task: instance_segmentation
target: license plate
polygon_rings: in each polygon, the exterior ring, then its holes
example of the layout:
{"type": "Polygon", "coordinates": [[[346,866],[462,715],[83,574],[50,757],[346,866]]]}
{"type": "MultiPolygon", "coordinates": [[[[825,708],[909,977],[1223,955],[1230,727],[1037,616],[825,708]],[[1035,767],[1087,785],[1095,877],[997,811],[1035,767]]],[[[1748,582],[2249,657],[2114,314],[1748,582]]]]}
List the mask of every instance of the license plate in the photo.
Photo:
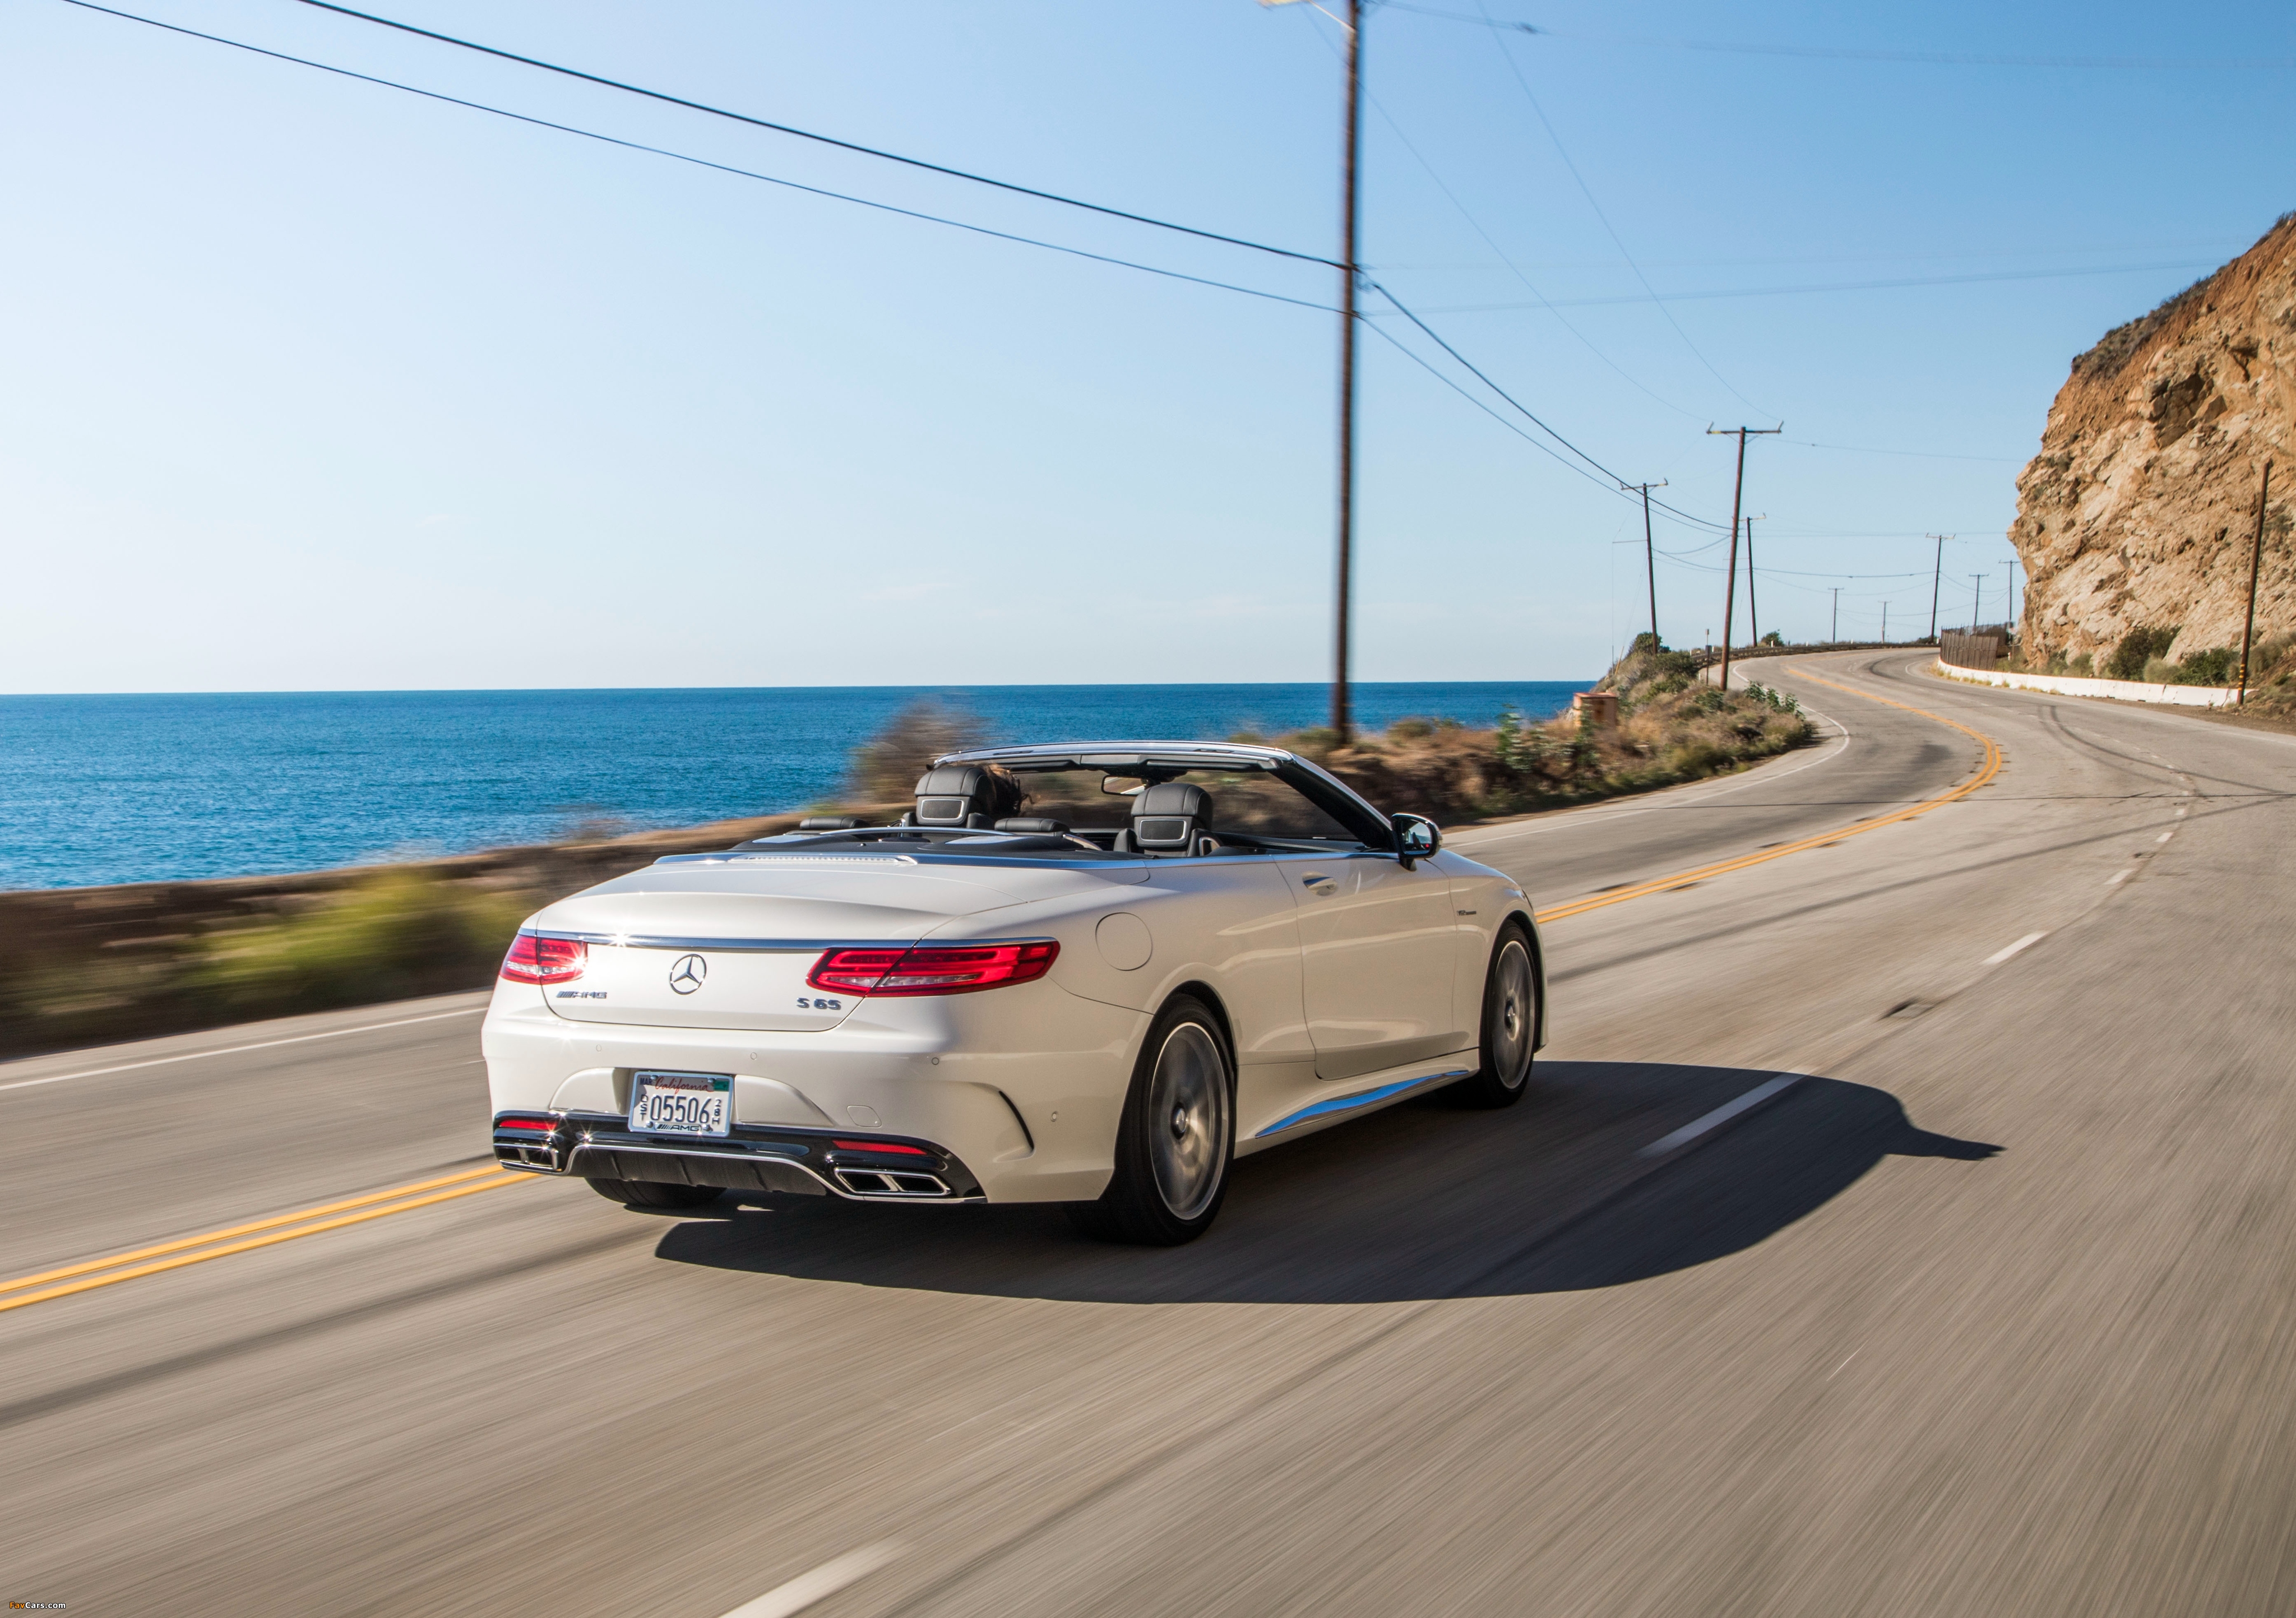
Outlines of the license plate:
{"type": "Polygon", "coordinates": [[[634,1074],[628,1123],[633,1132],[724,1137],[730,1132],[731,1075],[639,1071],[634,1074]]]}

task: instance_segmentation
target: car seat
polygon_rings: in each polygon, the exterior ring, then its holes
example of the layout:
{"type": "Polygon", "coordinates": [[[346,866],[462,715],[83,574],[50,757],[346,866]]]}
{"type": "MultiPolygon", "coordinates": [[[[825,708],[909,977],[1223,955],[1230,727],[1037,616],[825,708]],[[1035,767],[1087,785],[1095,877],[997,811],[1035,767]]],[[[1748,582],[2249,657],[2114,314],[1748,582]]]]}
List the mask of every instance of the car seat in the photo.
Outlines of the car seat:
{"type": "Polygon", "coordinates": [[[917,827],[988,829],[1019,807],[1019,793],[1012,780],[975,765],[945,765],[929,770],[916,783],[914,805],[906,822],[917,827]]]}
{"type": "Polygon", "coordinates": [[[1182,782],[1166,782],[1146,786],[1134,797],[1129,827],[1117,837],[1117,850],[1165,857],[1188,857],[1213,854],[1220,846],[1209,829],[1213,810],[1212,797],[1201,788],[1182,782]]]}

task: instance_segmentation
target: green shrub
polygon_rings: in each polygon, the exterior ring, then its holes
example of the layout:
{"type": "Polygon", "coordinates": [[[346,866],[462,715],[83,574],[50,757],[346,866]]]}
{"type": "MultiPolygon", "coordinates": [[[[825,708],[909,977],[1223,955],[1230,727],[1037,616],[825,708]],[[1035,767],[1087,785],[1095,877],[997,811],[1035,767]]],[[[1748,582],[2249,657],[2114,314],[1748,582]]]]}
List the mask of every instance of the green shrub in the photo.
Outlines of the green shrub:
{"type": "Polygon", "coordinates": [[[2109,657],[2103,671],[2106,677],[2133,681],[2144,678],[2146,665],[2153,658],[2165,657],[2180,626],[2154,627],[2139,625],[2129,630],[2109,657]]]}
{"type": "Polygon", "coordinates": [[[2218,647],[2190,654],[2171,670],[2168,677],[2169,682],[2189,685],[2222,687],[2233,683],[2238,669],[2239,651],[2236,648],[2218,647]]]}
{"type": "Polygon", "coordinates": [[[1529,774],[1538,770],[1542,761],[1556,751],[1553,743],[1536,725],[1527,726],[1512,703],[1502,706],[1494,739],[1494,755],[1503,766],[1517,774],[1529,774]]]}

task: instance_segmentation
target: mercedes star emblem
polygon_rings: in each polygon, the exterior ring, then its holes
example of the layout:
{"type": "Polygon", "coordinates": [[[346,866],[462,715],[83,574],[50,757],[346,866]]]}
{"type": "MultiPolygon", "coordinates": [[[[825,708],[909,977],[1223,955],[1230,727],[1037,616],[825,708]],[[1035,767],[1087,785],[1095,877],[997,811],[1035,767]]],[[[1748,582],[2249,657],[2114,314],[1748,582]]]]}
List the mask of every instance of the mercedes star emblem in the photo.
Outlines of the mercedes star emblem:
{"type": "Polygon", "coordinates": [[[678,959],[671,968],[668,979],[669,986],[679,994],[689,994],[702,987],[708,970],[704,958],[698,954],[687,954],[678,959]]]}

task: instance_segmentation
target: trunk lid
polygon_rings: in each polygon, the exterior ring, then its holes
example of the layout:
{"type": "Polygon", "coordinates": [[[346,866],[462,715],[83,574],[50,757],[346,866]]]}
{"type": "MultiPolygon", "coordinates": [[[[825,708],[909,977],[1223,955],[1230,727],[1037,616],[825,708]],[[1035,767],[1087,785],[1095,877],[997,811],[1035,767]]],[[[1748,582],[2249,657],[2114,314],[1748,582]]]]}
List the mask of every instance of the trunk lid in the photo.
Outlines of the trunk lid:
{"type": "Polygon", "coordinates": [[[1097,863],[1087,869],[920,862],[907,856],[767,854],[676,861],[629,873],[547,907],[528,924],[535,932],[581,937],[589,946],[581,977],[540,989],[546,1004],[562,1017],[585,1023],[796,1032],[833,1029],[860,1001],[853,993],[816,991],[805,980],[824,950],[834,944],[914,943],[957,919],[1096,886],[1144,880],[1145,865],[1097,863]]]}

